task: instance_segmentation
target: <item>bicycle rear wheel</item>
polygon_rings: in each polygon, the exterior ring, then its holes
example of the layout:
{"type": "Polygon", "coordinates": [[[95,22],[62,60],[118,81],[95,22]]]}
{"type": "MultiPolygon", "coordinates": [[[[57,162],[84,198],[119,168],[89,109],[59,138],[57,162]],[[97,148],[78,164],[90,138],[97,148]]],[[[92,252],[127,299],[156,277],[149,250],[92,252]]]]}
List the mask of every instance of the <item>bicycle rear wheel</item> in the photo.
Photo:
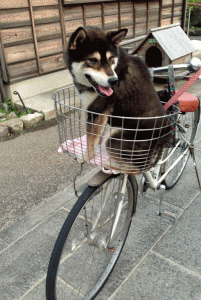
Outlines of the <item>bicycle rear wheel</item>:
{"type": "Polygon", "coordinates": [[[61,230],[54,247],[48,269],[46,284],[46,300],[82,299],[86,300],[93,299],[98,293],[104,285],[113,269],[123,248],[130,227],[131,219],[136,210],[137,198],[137,183],[135,177],[128,176],[126,191],[120,217],[116,229],[113,241],[107,246],[107,240],[110,233],[115,211],[119,197],[118,197],[122,183],[122,175],[115,175],[109,177],[102,185],[95,187],[88,186],[76,203],[70,212],[61,230]]]}
{"type": "MultiPolygon", "coordinates": [[[[176,141],[181,140],[181,144],[180,145],[172,155],[161,168],[162,170],[162,174],[166,172],[166,171],[181,154],[185,151],[188,146],[188,142],[193,143],[193,142],[195,138],[199,121],[200,113],[200,109],[198,109],[194,112],[190,112],[182,113],[178,116],[178,124],[176,128],[176,141]],[[181,139],[183,135],[184,139],[181,139]],[[187,142],[184,141],[186,140],[187,142]]],[[[163,182],[163,183],[166,187],[167,190],[173,188],[180,178],[186,166],[190,154],[191,153],[187,152],[176,166],[172,169],[163,182]]],[[[169,154],[172,149],[170,148],[165,148],[163,154],[163,159],[165,159],[169,154]]]]}

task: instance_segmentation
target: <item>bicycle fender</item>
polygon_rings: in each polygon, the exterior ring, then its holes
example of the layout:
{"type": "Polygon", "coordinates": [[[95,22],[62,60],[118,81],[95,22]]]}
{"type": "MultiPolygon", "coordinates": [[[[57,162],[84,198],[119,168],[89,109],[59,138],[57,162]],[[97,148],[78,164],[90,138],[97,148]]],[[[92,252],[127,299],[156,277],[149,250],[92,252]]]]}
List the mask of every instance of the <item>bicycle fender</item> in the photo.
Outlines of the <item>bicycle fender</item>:
{"type": "Polygon", "coordinates": [[[112,174],[105,173],[101,170],[93,176],[88,182],[88,186],[94,187],[97,186],[101,185],[104,181],[110,177],[114,177],[116,175],[112,174]]]}

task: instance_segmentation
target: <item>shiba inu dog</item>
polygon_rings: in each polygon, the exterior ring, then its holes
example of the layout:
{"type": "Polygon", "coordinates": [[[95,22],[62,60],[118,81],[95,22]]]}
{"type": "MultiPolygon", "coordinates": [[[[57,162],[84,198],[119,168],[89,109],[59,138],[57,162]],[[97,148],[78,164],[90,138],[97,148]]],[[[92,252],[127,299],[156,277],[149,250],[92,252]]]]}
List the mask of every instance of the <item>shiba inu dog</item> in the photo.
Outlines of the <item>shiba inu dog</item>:
{"type": "Polygon", "coordinates": [[[87,151],[84,157],[86,161],[92,159],[106,125],[110,124],[110,130],[104,134],[104,141],[108,154],[115,160],[117,164],[122,164],[124,172],[130,173],[130,165],[135,165],[136,173],[142,170],[146,167],[149,168],[155,165],[160,156],[165,143],[168,139],[171,125],[166,124],[162,117],[166,114],[158,97],[148,70],[144,63],[139,59],[130,55],[123,49],[119,46],[121,42],[125,37],[127,33],[127,29],[123,29],[116,31],[105,32],[97,28],[91,27],[80,27],[71,35],[66,52],[66,62],[82,101],[83,108],[88,111],[87,134],[87,151]],[[142,118],[139,123],[138,117],[142,118]],[[148,117],[159,117],[154,119],[148,117]],[[125,117],[122,122],[122,117],[125,117]]]}

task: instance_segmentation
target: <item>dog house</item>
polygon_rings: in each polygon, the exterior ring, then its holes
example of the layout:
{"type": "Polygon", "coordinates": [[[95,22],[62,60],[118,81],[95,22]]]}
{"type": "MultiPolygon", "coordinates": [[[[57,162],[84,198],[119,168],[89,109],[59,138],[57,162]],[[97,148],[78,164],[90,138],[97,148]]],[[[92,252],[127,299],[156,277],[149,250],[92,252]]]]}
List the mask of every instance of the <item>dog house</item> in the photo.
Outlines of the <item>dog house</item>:
{"type": "Polygon", "coordinates": [[[158,67],[170,64],[175,64],[189,62],[195,49],[188,37],[182,29],[178,23],[173,25],[167,26],[160,28],[150,29],[150,32],[133,53],[140,57],[147,65],[149,67],[158,67]]]}

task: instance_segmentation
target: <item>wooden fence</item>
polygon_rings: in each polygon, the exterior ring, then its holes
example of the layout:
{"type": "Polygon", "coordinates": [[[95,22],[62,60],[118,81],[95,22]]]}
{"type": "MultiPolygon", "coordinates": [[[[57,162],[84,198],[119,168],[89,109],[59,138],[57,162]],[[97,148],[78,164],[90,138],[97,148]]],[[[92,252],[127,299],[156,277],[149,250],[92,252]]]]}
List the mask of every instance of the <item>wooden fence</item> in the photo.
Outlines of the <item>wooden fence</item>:
{"type": "Polygon", "coordinates": [[[18,81],[33,76],[37,76],[56,71],[65,68],[63,57],[63,53],[71,33],[79,26],[89,25],[99,27],[105,30],[114,30],[127,27],[128,29],[127,41],[147,34],[150,28],[158,27],[175,23],[180,23],[183,28],[185,16],[185,10],[186,4],[185,0],[157,0],[119,1],[113,0],[97,1],[39,0],[0,0],[0,40],[1,62],[4,81],[9,82],[18,81]]]}

